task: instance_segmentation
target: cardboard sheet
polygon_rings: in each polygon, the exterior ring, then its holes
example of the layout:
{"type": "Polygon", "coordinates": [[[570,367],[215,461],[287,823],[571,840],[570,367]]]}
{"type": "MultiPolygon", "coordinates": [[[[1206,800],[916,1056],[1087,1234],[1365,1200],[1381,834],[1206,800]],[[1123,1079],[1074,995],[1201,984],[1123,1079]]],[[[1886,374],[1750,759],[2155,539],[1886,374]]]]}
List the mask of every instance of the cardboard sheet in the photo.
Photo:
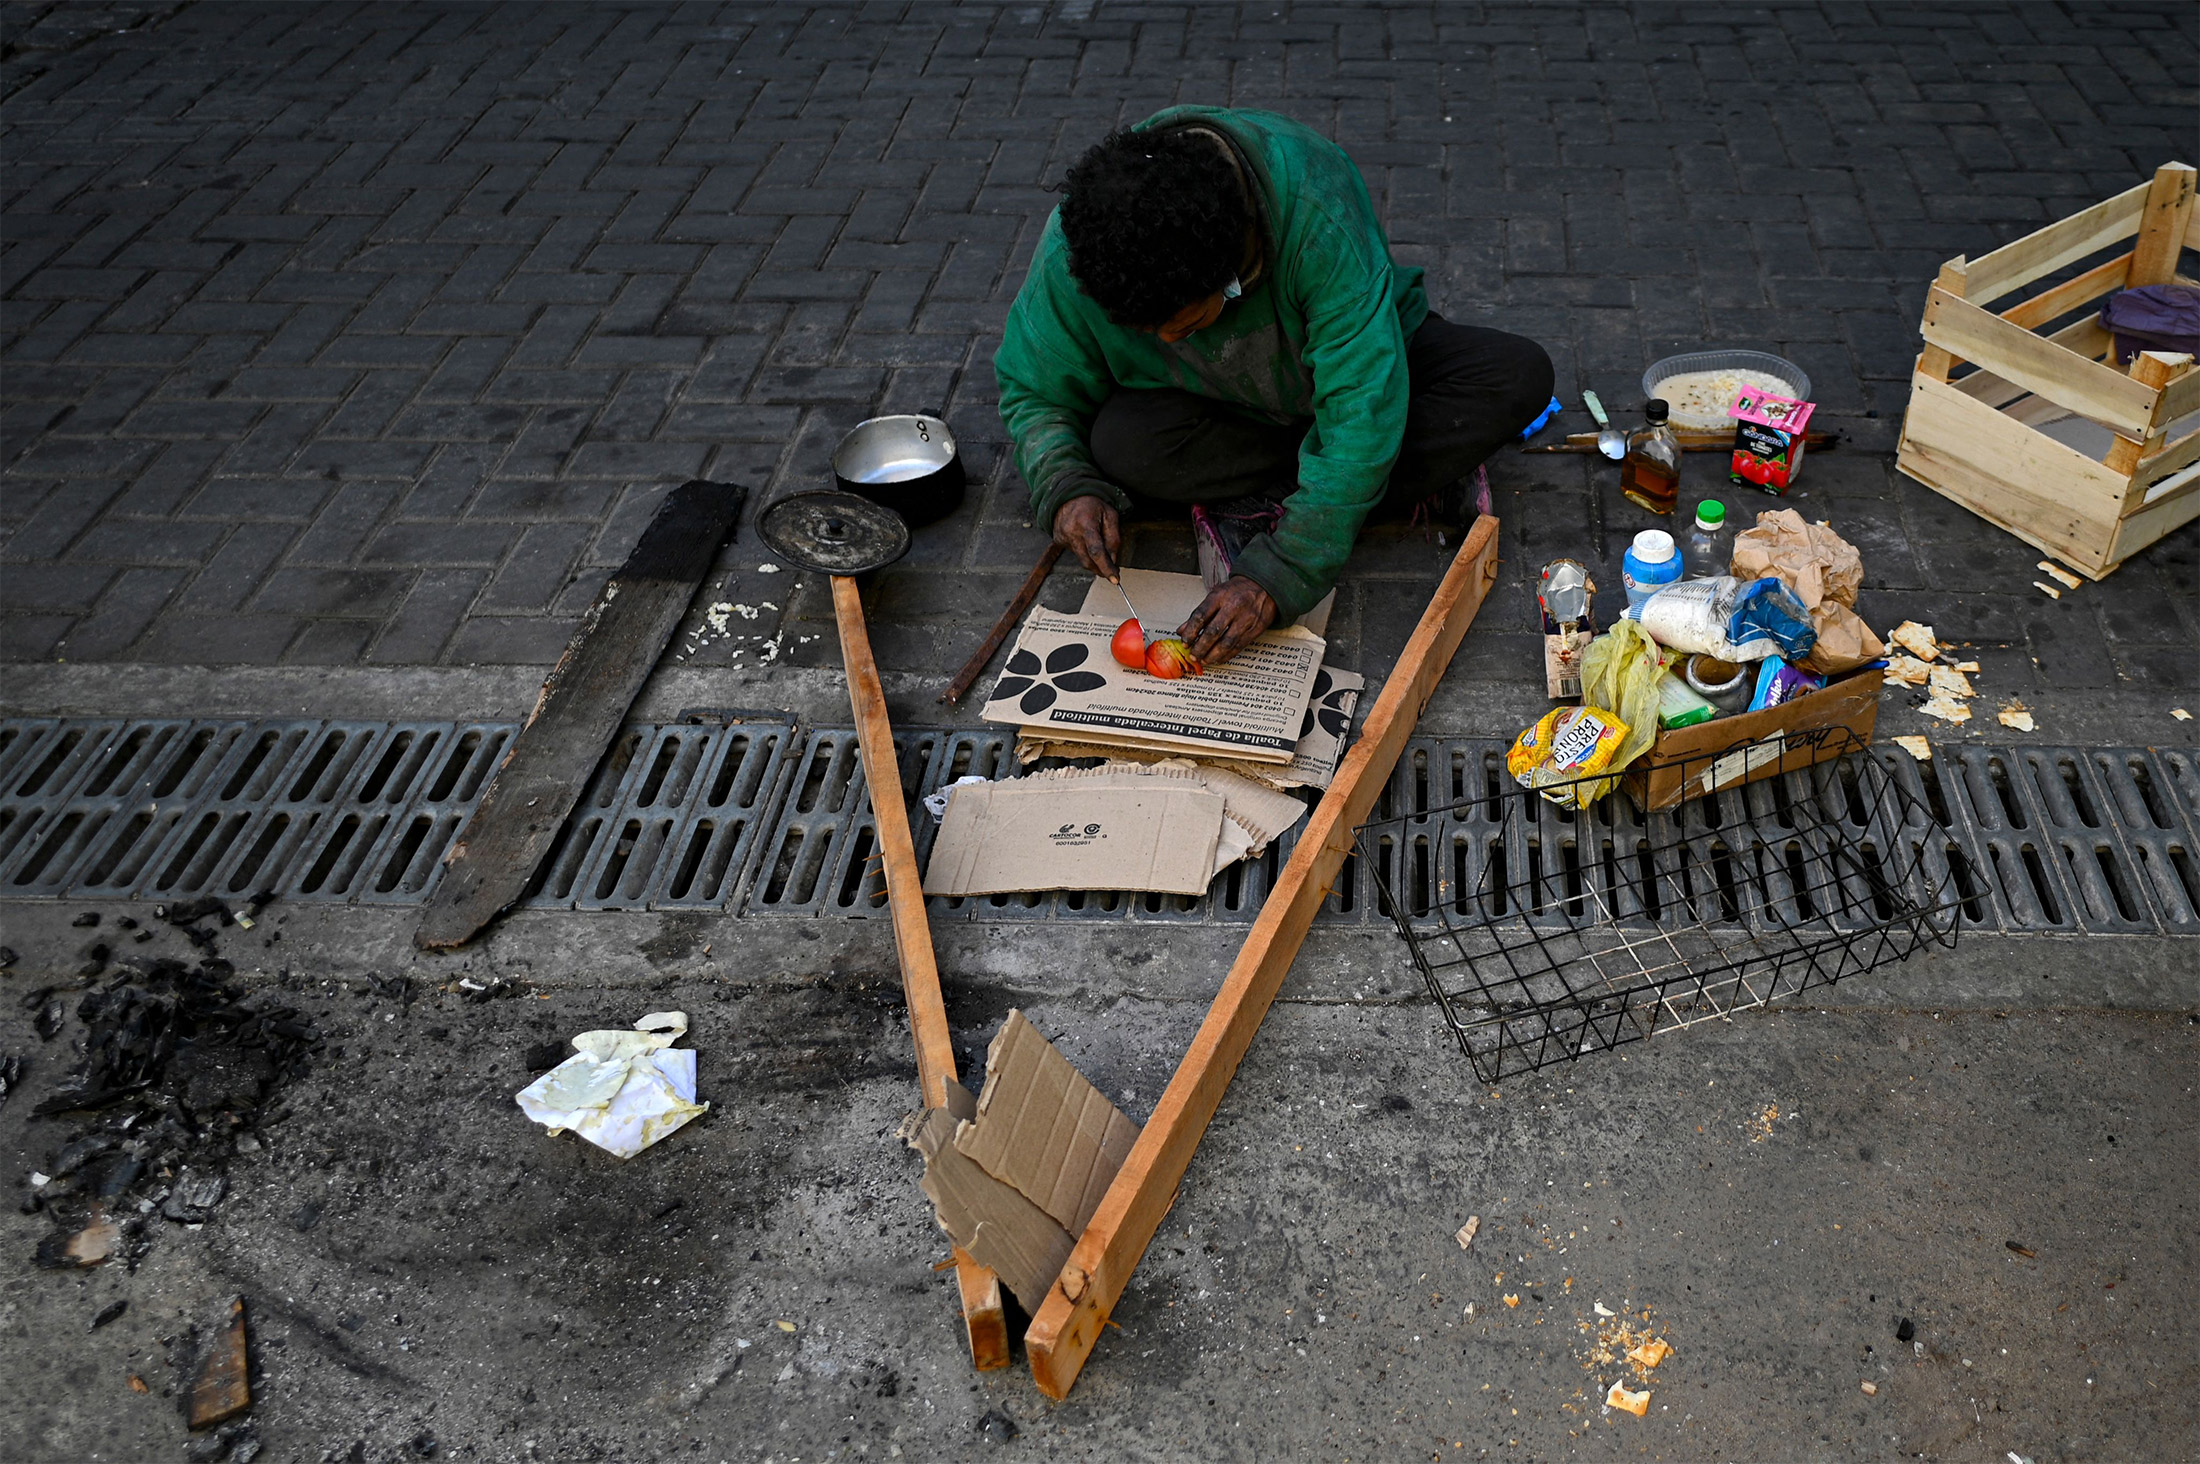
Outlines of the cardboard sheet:
{"type": "Polygon", "coordinates": [[[955,787],[925,874],[923,889],[927,895],[964,896],[1063,889],[1147,891],[1196,895],[1204,892],[1213,874],[1215,854],[1224,821],[1224,798],[1193,779],[1098,779],[1070,783],[1028,778],[955,787]]]}
{"type": "MultiPolygon", "coordinates": [[[[1059,787],[1074,797],[1105,789],[1149,790],[1177,786],[1198,787],[1223,797],[1223,815],[1209,878],[1241,859],[1258,856],[1275,840],[1306,816],[1308,806],[1296,797],[1238,773],[1180,757],[1150,764],[1117,758],[1098,768],[1066,768],[1031,774],[1010,784],[1022,792],[1059,787]]],[[[982,844],[992,837],[987,830],[957,830],[958,840],[982,844]]],[[[1020,880],[1051,876],[1036,864],[1017,872],[1020,880]]],[[[1023,884],[1019,888],[1052,888],[1058,886],[1023,884]]],[[[974,808],[965,810],[963,817],[978,816],[974,808]]]]}
{"type": "MultiPolygon", "coordinates": [[[[1327,788],[1341,759],[1365,678],[1357,673],[1324,666],[1316,679],[1289,764],[1259,763],[1201,753],[1190,754],[1203,766],[1223,768],[1275,788],[1327,788]]],[[[1114,735],[1104,744],[1080,737],[1027,730],[1015,744],[1019,763],[1027,765],[1045,756],[1079,759],[1098,757],[1153,762],[1189,755],[1184,750],[1158,746],[1147,747],[1114,735]]]]}
{"type": "Polygon", "coordinates": [[[1100,742],[1127,736],[1153,748],[1226,754],[1244,760],[1282,765],[1292,762],[1326,644],[1303,627],[1266,631],[1230,662],[1200,674],[1171,681],[1116,664],[1108,646],[1122,617],[1069,616],[1041,608],[1027,617],[1003,673],[981,713],[985,720],[1019,726],[1028,735],[1100,742]]]}
{"type": "MultiPolygon", "coordinates": [[[[1173,634],[1205,597],[1208,588],[1200,575],[1125,568],[1120,569],[1123,588],[1141,613],[1141,622],[1152,634],[1173,634]]],[[[1128,616],[1123,595],[1110,583],[1095,576],[1090,583],[1077,614],[1112,619],[1118,624],[1128,616]]],[[[1290,623],[1324,637],[1335,599],[1334,589],[1305,614],[1290,623]]]]}
{"type": "Polygon", "coordinates": [[[1027,1309],[1036,1311],[1139,1134],[1139,1128],[1123,1115],[1017,1010],[1012,1010],[989,1046],[984,1091],[975,1101],[960,1085],[949,1084],[948,1107],[914,1114],[902,1126],[902,1136],[926,1161],[921,1184],[944,1231],[976,1260],[996,1271],[1027,1309]]]}

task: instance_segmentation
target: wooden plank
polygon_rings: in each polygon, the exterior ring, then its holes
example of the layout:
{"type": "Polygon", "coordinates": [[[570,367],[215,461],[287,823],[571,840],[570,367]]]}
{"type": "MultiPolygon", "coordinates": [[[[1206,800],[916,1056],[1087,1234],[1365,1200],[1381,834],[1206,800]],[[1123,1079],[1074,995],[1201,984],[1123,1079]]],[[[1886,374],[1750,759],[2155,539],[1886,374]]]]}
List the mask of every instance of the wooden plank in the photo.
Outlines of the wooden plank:
{"type": "Polygon", "coordinates": [[[986,637],[939,698],[944,703],[957,704],[980,676],[994,655],[1034,602],[1064,550],[1060,543],[1050,543],[986,637]]]}
{"type": "MultiPolygon", "coordinates": [[[[2132,362],[2129,373],[2135,381],[2157,393],[2152,418],[2154,425],[2141,439],[2118,434],[2104,461],[2111,471],[2127,476],[2134,473],[2142,457],[2160,451],[2165,444],[2165,430],[2175,406],[2172,387],[2182,377],[2193,377],[2191,355],[2182,353],[2171,354],[2148,350],[2137,353],[2132,362]]],[[[2194,385],[2200,386],[2200,377],[2194,377],[2194,385]]]]}
{"type": "Polygon", "coordinates": [[[1913,378],[1913,393],[1896,463],[1901,470],[2022,539],[2083,569],[2101,565],[2122,503],[2124,480],[2096,461],[1944,385],[1920,376],[1913,378]]]}
{"type": "MultiPolygon", "coordinates": [[[[915,1050],[923,1105],[931,1109],[946,1106],[947,1084],[957,1078],[952,1040],[907,813],[907,806],[881,680],[870,643],[858,586],[851,576],[831,576],[831,590],[864,773],[887,889],[890,915],[915,1050]]],[[[1010,1354],[1000,1282],[958,1246],[954,1252],[959,1297],[974,1364],[983,1371],[1008,1366],[1010,1354]]]]}
{"type": "Polygon", "coordinates": [[[2036,329],[2070,311],[2125,287],[2131,272],[2133,255],[2127,253],[2000,313],[2003,319],[2027,329],[2036,329]]]}
{"type": "Polygon", "coordinates": [[[2156,420],[2163,427],[2171,426],[2187,415],[2200,409],[2200,370],[2189,369],[2175,377],[2162,389],[2156,420]]]}
{"type": "MultiPolygon", "coordinates": [[[[1927,343],[1923,348],[1916,367],[1934,380],[1947,382],[1958,360],[1943,347],[1927,343]]],[[[1936,283],[1958,298],[1968,298],[1968,263],[1962,255],[1943,263],[1936,283]]]]}
{"type": "Polygon", "coordinates": [[[445,857],[446,869],[423,914],[414,939],[422,949],[446,949],[461,945],[522,896],[669,641],[720,547],[737,522],[747,490],[698,478],[667,495],[628,558],[597,595],[549,677],[467,826],[445,857]]]}
{"type": "MultiPolygon", "coordinates": [[[[2028,394],[2028,389],[1981,368],[1950,384],[1952,388],[1991,406],[2004,408],[2028,394]]],[[[2044,338],[2093,360],[2104,356],[2111,340],[2094,317],[2086,317],[2044,338]]],[[[2044,402],[2041,407],[2032,410],[2037,417],[2047,421],[2059,414],[2067,414],[2068,410],[2053,402],[2044,402]]]]}
{"type": "Polygon", "coordinates": [[[2196,478],[2128,516],[2119,524],[2107,558],[2108,562],[2097,578],[2116,567],[2131,556],[2200,516],[2200,478],[2196,478]]]}
{"type": "Polygon", "coordinates": [[[2189,165],[2172,162],[2158,169],[2149,187],[2134,249],[2130,280],[2133,286],[2170,283],[2175,277],[2177,262],[2193,213],[2195,169],[2189,165]]]}
{"type": "Polygon", "coordinates": [[[1967,287],[1962,297],[1980,306],[2136,233],[2152,186],[2150,180],[2067,218],[2047,226],[1967,264],[1967,287]]]}
{"type": "Polygon", "coordinates": [[[2133,476],[2134,490],[2138,498],[2143,498],[2146,487],[2181,468],[2200,460],[2200,428],[2171,441],[2154,456],[2140,460],[2133,476]]]}
{"type": "MultiPolygon", "coordinates": [[[[2156,394],[2119,371],[2077,354],[2067,346],[2047,340],[1935,286],[1930,295],[1922,329],[1927,339],[2003,378],[2130,436],[2143,434],[2150,420],[2156,394]]],[[[2079,323],[2097,332],[2098,323],[2088,320],[2079,323]]]]}
{"type": "Polygon", "coordinates": [[[1026,1348],[1039,1389],[1057,1400],[1067,1395],[1146,1247],[1164,1218],[1201,1137],[1353,845],[1354,831],[1372,809],[1421,713],[1497,576],[1498,520],[1484,515],[1476,521],[1397,661],[1356,742],[1317,806],[1183,1060],[1026,1334],[1026,1348]]]}

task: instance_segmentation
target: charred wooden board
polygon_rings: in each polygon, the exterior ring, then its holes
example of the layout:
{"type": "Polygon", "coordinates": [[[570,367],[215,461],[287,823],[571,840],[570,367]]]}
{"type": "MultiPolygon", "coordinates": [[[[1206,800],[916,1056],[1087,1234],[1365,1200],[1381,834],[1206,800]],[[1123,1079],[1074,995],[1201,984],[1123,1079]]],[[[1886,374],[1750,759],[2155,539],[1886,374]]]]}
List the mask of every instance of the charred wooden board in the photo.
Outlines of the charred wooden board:
{"type": "Polygon", "coordinates": [[[694,479],[667,496],[623,567],[611,577],[583,618],[465,830],[446,857],[447,871],[430,900],[414,939],[422,949],[448,949],[463,944],[522,896],[658,660],[720,548],[736,526],[747,489],[734,485],[694,479]]]}

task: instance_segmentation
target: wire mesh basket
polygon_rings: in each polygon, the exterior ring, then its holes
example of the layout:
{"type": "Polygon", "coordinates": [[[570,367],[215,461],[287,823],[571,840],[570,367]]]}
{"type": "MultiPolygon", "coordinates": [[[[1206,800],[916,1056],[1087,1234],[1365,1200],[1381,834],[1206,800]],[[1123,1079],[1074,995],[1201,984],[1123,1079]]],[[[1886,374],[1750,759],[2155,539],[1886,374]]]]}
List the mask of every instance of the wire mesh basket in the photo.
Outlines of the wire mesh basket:
{"type": "Polygon", "coordinates": [[[1717,788],[1667,811],[1646,813],[1618,792],[1579,812],[1515,784],[1496,762],[1483,796],[1360,827],[1356,848],[1461,1048],[1485,1083],[1755,1007],[1906,958],[1928,942],[1954,946],[1961,896],[1928,810],[1895,781],[1853,732],[1831,727],[1802,740],[1770,739],[1687,760],[1682,786],[1717,788]],[[1750,780],[1719,786],[1731,774],[1750,780]]]}

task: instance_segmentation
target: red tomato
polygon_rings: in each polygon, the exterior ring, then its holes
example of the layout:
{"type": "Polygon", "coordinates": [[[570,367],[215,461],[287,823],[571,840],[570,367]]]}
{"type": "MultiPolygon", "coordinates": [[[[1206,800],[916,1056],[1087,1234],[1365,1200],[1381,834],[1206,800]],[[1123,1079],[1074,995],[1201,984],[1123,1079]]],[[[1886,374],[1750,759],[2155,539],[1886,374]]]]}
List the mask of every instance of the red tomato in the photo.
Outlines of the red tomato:
{"type": "Polygon", "coordinates": [[[1131,669],[1141,669],[1147,665],[1147,641],[1139,620],[1129,618],[1119,626],[1112,639],[1110,648],[1112,657],[1120,664],[1131,669]]]}
{"type": "Polygon", "coordinates": [[[1154,641],[1147,649],[1144,664],[1150,673],[1163,679],[1178,679],[1187,674],[1198,675],[1204,672],[1204,665],[1192,656],[1185,642],[1176,638],[1165,638],[1154,641]]]}

